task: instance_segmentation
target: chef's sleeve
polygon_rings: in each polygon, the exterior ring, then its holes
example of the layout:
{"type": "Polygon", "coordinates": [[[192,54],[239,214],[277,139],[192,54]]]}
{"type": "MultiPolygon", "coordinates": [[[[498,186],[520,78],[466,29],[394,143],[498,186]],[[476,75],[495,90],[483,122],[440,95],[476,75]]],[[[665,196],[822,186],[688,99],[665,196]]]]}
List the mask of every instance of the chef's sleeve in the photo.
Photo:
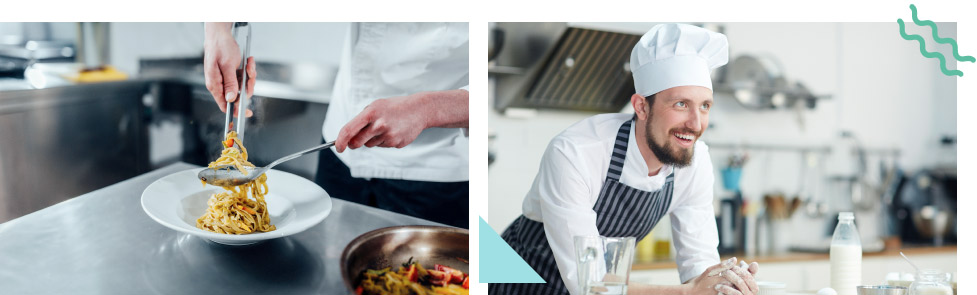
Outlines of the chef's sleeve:
{"type": "Polygon", "coordinates": [[[596,213],[592,210],[594,202],[591,197],[595,192],[587,185],[587,175],[591,174],[583,163],[589,162],[581,159],[586,155],[577,154],[572,143],[555,138],[545,151],[533,188],[539,195],[541,213],[546,237],[553,254],[562,279],[570,293],[574,295],[580,294],[577,284],[575,256],[573,237],[580,235],[599,235],[596,224],[596,213]]]}
{"type": "Polygon", "coordinates": [[[676,260],[681,282],[687,282],[704,272],[707,268],[720,262],[717,248],[719,243],[713,203],[714,177],[711,159],[705,144],[701,144],[695,149],[693,163],[690,167],[694,169],[683,179],[681,184],[676,183],[676,204],[670,215],[672,228],[672,235],[676,252],[676,260]]]}

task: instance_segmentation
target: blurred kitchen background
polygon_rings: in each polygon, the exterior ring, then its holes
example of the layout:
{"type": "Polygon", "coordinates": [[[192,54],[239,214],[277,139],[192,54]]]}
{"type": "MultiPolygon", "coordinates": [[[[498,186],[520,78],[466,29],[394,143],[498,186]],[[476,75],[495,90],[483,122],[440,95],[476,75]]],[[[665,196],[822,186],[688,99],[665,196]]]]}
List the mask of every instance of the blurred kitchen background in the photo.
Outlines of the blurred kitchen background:
{"type": "MultiPolygon", "coordinates": [[[[224,118],[204,84],[202,59],[204,27],[202,23],[0,23],[0,223],[175,162],[205,165],[220,155],[224,118]]],[[[256,57],[258,74],[253,105],[255,116],[249,119],[245,138],[252,162],[264,163],[320,143],[322,123],[326,112],[343,42],[349,25],[345,23],[253,23],[251,55],[256,57]]],[[[301,161],[286,162],[276,168],[311,179],[316,169],[317,155],[308,155],[301,161]]],[[[244,34],[239,33],[237,38],[243,49],[244,34]]]]}
{"type": "MultiPolygon", "coordinates": [[[[715,203],[721,254],[761,261],[761,279],[786,282],[789,290],[816,290],[829,284],[827,253],[839,211],[853,211],[864,250],[863,283],[879,284],[889,272],[912,272],[910,266],[891,252],[900,250],[924,260],[928,267],[956,272],[956,100],[956,78],[941,74],[938,60],[921,57],[918,43],[901,39],[896,21],[885,23],[704,23],[696,24],[727,35],[730,49],[729,64],[713,72],[715,102],[703,140],[708,144],[716,176],[715,203]]],[[[632,45],[656,23],[490,23],[488,35],[489,107],[489,224],[499,233],[521,214],[521,203],[537,172],[540,159],[549,141],[568,126],[591,115],[606,112],[630,112],[629,96],[634,92],[628,65],[632,45]]],[[[639,246],[632,280],[678,284],[667,217],[639,246]]],[[[937,23],[941,37],[956,38],[956,23],[937,23]]],[[[953,57],[950,45],[937,46],[928,36],[927,50],[953,57]]],[[[907,33],[931,36],[930,28],[908,25],[907,33]]]]}

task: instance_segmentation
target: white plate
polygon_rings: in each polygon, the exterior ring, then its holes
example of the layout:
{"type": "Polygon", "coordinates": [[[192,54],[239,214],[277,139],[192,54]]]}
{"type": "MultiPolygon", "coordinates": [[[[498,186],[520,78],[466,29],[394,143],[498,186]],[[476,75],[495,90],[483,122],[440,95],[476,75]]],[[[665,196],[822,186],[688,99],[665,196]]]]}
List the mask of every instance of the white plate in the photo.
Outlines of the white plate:
{"type": "Polygon", "coordinates": [[[243,245],[265,240],[288,236],[305,230],[319,223],[327,217],[333,205],[329,196],[321,187],[306,179],[286,172],[272,170],[266,171],[269,193],[265,196],[272,225],[277,226],[275,231],[238,235],[215,233],[196,228],[196,220],[206,212],[209,195],[223,191],[222,188],[210,185],[202,186],[196,175],[203,168],[195,168],[174,173],[155,181],[146,188],[141,197],[141,203],[144,210],[152,219],[169,228],[223,244],[232,245],[243,245]]]}

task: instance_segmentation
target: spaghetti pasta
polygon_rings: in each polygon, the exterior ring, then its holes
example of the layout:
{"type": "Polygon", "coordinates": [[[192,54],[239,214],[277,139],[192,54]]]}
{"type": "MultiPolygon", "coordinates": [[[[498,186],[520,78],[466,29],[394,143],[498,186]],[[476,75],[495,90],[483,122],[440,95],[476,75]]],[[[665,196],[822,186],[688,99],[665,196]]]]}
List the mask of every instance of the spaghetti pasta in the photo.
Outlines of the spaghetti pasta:
{"type": "MultiPolygon", "coordinates": [[[[197,228],[213,232],[228,234],[246,234],[256,232],[266,232],[276,230],[275,226],[270,224],[270,219],[264,196],[270,191],[266,182],[267,178],[264,174],[253,181],[242,185],[223,187],[226,191],[211,195],[208,201],[208,208],[204,215],[197,219],[197,228]]],[[[220,157],[215,161],[210,163],[207,167],[212,168],[224,165],[232,165],[244,174],[248,173],[245,167],[256,167],[251,163],[247,161],[248,155],[246,149],[238,139],[236,132],[232,131],[227,134],[226,142],[231,144],[225,144],[220,157]],[[232,144],[237,142],[237,147],[232,144]]]]}

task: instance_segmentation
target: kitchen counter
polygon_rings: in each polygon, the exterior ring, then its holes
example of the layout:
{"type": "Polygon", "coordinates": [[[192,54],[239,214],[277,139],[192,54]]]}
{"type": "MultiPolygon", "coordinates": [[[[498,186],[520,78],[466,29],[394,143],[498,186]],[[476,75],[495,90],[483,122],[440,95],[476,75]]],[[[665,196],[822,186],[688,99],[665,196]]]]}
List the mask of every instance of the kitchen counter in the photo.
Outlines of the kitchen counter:
{"type": "MultiPolygon", "coordinates": [[[[726,255],[722,256],[721,261],[735,256],[741,259],[745,258],[749,262],[755,261],[761,264],[775,262],[791,262],[827,260],[830,258],[828,253],[812,253],[788,252],[788,253],[768,255],[763,255],[752,257],[747,257],[741,253],[730,256],[726,255]]],[[[950,246],[934,247],[917,247],[905,248],[898,250],[890,250],[872,253],[863,253],[863,257],[867,258],[876,257],[900,257],[899,250],[911,257],[915,255],[947,253],[954,254],[958,251],[955,245],[950,246]]],[[[670,261],[635,262],[632,269],[635,270],[677,269],[676,261],[670,261]]]]}
{"type": "Polygon", "coordinates": [[[0,284],[4,294],[281,294],[342,293],[344,287],[339,260],[344,247],[358,235],[379,228],[398,225],[438,225],[432,222],[332,198],[333,209],[325,221],[301,233],[246,246],[225,246],[169,229],[153,221],[141,208],[140,199],[144,189],[154,181],[169,174],[198,166],[182,163],[176,163],[66,201],[0,225],[0,284]]]}
{"type": "MultiPolygon", "coordinates": [[[[788,292],[819,290],[830,285],[831,272],[830,259],[828,253],[787,253],[780,255],[747,257],[746,261],[757,261],[760,265],[757,281],[780,282],[786,284],[788,292]]],[[[868,285],[884,284],[886,276],[893,272],[913,272],[912,267],[895,250],[875,253],[864,253],[861,265],[861,284],[868,285]]],[[[948,272],[955,273],[957,269],[957,250],[955,246],[906,248],[900,249],[922,267],[942,270],[948,272]]],[[[636,263],[631,274],[631,282],[671,285],[676,285],[681,283],[675,262],[659,262],[657,263],[636,263]]],[[[736,254],[737,258],[745,258],[740,254],[736,254]]],[[[730,258],[724,255],[723,259],[730,258]]]]}

